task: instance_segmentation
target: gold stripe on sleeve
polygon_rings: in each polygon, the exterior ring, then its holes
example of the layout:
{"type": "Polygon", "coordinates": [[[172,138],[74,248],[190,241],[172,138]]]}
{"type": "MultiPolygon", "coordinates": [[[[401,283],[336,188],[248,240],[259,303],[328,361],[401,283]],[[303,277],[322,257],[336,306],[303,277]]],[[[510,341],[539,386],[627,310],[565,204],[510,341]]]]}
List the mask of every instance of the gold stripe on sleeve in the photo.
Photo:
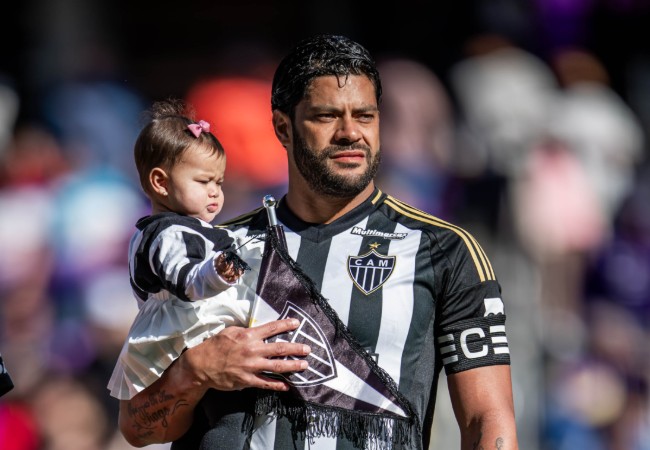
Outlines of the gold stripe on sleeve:
{"type": "Polygon", "coordinates": [[[490,263],[482,248],[471,234],[465,230],[455,225],[451,224],[406,204],[390,196],[385,201],[386,204],[402,214],[413,219],[436,226],[454,231],[465,243],[475,264],[481,282],[488,280],[496,280],[494,272],[490,263]]]}

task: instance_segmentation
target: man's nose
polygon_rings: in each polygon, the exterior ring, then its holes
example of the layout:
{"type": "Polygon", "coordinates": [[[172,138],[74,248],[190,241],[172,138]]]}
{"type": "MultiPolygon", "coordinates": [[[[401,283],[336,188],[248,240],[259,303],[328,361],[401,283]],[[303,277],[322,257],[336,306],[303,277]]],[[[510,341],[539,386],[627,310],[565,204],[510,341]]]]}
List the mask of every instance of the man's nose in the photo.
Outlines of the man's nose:
{"type": "Polygon", "coordinates": [[[361,139],[361,133],[359,129],[359,124],[351,117],[343,117],[339,119],[339,125],[334,136],[337,142],[343,141],[348,142],[356,142],[361,139]]]}

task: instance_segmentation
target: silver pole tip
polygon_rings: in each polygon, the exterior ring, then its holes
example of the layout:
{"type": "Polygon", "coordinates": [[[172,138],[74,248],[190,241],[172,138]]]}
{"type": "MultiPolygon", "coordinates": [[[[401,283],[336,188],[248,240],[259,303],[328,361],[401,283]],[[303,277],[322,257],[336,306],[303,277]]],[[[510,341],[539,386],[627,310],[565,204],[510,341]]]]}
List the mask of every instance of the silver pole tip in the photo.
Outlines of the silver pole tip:
{"type": "Polygon", "coordinates": [[[265,195],[263,199],[263,206],[266,208],[271,208],[276,206],[277,202],[275,198],[271,195],[265,195]]]}

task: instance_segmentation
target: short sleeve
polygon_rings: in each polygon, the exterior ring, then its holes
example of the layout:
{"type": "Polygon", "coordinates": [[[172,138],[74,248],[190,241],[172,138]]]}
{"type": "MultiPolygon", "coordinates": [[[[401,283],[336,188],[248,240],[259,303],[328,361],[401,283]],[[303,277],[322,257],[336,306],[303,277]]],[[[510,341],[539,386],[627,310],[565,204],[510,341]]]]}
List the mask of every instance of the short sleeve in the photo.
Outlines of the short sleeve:
{"type": "Polygon", "coordinates": [[[478,367],[511,363],[505,324],[506,319],[505,308],[500,287],[489,259],[479,244],[469,233],[459,229],[437,237],[434,259],[445,261],[439,265],[440,282],[437,294],[440,306],[435,339],[438,352],[447,374],[455,373],[478,367]]]}

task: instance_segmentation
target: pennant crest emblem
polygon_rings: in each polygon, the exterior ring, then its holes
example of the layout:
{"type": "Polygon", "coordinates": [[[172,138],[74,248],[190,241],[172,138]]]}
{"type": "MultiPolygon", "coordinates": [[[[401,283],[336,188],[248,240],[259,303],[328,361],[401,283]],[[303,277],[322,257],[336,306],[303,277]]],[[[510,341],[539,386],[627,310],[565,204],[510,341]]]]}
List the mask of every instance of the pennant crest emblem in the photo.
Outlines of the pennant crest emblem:
{"type": "Polygon", "coordinates": [[[348,272],[357,288],[367,295],[380,288],[388,279],[392,274],[395,264],[396,256],[387,256],[377,253],[374,248],[365,254],[360,256],[348,256],[348,272]]]}
{"type": "Polygon", "coordinates": [[[274,374],[283,378],[294,386],[299,387],[318,385],[337,377],[335,361],[333,353],[329,343],[320,327],[306,312],[288,300],[278,320],[294,318],[300,321],[300,326],[295,330],[277,335],[269,339],[268,342],[285,342],[306,344],[311,347],[311,353],[306,358],[309,364],[308,369],[301,372],[281,375],[274,374]]]}

